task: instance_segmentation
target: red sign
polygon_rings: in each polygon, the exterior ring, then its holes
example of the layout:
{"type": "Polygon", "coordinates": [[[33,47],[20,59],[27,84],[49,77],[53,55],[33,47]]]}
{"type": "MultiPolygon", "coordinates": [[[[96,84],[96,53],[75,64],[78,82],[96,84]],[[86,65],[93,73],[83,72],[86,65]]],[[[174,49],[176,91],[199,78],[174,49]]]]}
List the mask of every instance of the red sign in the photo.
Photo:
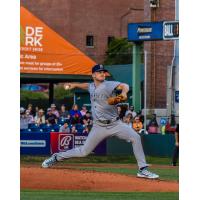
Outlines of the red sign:
{"type": "Polygon", "coordinates": [[[58,149],[59,151],[63,151],[71,149],[74,147],[74,135],[72,134],[66,134],[62,133],[64,134],[59,134],[58,141],[58,149]]]}
{"type": "Polygon", "coordinates": [[[51,153],[58,153],[56,152],[64,151],[74,148],[74,136],[75,135],[71,134],[56,132],[52,132],[50,133],[51,149],[51,153]]]}
{"type": "MultiPolygon", "coordinates": [[[[65,151],[78,147],[83,146],[88,136],[89,135],[76,135],[68,133],[52,132],[50,134],[50,144],[51,154],[60,152],[65,151]]],[[[99,144],[97,146],[94,150],[93,152],[98,155],[106,155],[106,139],[99,144]]]]}

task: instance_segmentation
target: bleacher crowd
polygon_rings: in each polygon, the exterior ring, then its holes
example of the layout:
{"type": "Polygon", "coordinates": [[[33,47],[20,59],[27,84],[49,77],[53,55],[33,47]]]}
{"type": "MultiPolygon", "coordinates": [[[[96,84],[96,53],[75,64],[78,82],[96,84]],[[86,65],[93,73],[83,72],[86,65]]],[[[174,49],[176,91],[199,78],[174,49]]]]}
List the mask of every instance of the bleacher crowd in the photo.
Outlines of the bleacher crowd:
{"type": "MultiPolygon", "coordinates": [[[[80,110],[78,105],[74,104],[71,109],[72,110],[67,110],[65,105],[62,105],[58,110],[55,104],[51,104],[50,108],[47,109],[46,112],[41,108],[40,110],[37,106],[34,110],[33,107],[30,103],[26,109],[22,107],[20,109],[20,131],[37,132],[61,132],[79,134],[87,135],[91,129],[93,122],[92,118],[91,111],[87,110],[87,108],[84,104],[80,110]]],[[[136,113],[133,106],[124,109],[124,107],[118,106],[119,117],[121,120],[140,134],[144,129],[144,117],[141,111],[136,113]]],[[[157,122],[156,115],[157,114],[153,114],[147,126],[148,133],[154,134],[159,132],[159,126],[157,122]]],[[[175,120],[174,116],[171,116],[171,123],[169,121],[165,127],[166,131],[173,133],[176,126],[175,120]]]]}
{"type": "Polygon", "coordinates": [[[27,108],[28,109],[26,109],[22,107],[20,109],[20,130],[22,131],[37,132],[64,132],[71,133],[84,134],[88,134],[88,133],[91,128],[93,122],[92,119],[91,114],[92,113],[87,110],[86,106],[82,106],[81,110],[78,109],[78,105],[73,105],[72,109],[68,111],[65,106],[66,105],[62,105],[58,111],[55,104],[51,104],[51,105],[50,109],[49,107],[46,112],[42,109],[39,109],[37,106],[34,111],[31,104],[29,104],[27,108]]]}

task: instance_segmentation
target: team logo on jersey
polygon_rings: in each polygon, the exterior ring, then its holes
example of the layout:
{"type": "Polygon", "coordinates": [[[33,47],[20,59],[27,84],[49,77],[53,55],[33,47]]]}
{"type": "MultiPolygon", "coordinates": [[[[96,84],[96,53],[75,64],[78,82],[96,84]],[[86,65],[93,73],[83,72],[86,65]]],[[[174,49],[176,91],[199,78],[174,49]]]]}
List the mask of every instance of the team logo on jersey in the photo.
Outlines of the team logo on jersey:
{"type": "Polygon", "coordinates": [[[92,101],[97,100],[105,100],[109,97],[108,96],[104,94],[92,93],[90,94],[90,98],[92,101]]]}
{"type": "Polygon", "coordinates": [[[66,150],[74,148],[74,135],[72,134],[59,134],[58,145],[59,152],[60,151],[66,151],[66,150]]]}

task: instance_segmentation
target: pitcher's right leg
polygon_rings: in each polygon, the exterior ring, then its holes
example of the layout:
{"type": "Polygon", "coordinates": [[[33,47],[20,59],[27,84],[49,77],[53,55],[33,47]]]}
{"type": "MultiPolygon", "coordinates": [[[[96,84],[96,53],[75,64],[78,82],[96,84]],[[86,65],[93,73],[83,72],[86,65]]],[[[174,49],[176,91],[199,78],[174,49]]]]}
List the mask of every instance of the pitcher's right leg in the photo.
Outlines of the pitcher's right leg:
{"type": "Polygon", "coordinates": [[[57,162],[57,161],[61,161],[68,158],[75,157],[84,157],[86,156],[93,151],[98,144],[105,138],[107,137],[105,128],[103,127],[101,127],[95,124],[91,130],[86,140],[84,145],[80,147],[74,148],[70,150],[53,154],[50,158],[46,159],[42,164],[43,169],[44,168],[47,168],[51,166],[57,162]]]}

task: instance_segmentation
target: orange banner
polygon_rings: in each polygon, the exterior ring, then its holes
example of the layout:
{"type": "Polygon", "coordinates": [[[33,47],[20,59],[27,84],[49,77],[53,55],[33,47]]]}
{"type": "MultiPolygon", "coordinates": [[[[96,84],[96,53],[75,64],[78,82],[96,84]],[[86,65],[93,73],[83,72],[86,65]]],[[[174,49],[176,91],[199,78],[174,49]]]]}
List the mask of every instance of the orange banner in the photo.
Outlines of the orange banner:
{"type": "Polygon", "coordinates": [[[20,10],[20,73],[27,73],[50,74],[64,74],[91,75],[91,70],[92,66],[96,64],[93,60],[88,57],[82,52],[59,35],[31,13],[23,7],[21,7],[20,10]]]}

